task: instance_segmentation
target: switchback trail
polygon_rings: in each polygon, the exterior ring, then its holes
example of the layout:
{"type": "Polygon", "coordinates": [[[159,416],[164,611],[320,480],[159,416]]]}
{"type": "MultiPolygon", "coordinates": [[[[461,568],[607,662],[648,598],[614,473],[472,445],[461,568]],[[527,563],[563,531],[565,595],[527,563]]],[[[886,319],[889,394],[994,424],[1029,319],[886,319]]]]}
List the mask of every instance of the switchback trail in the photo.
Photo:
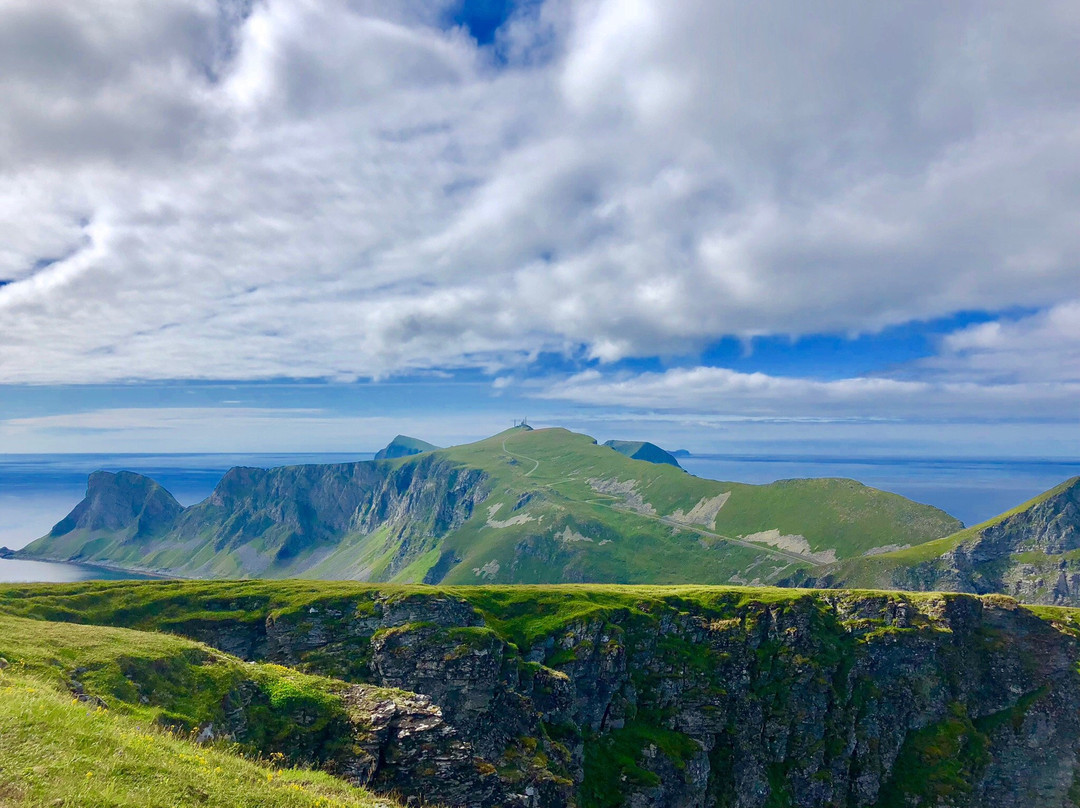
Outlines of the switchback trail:
{"type": "Polygon", "coordinates": [[[502,449],[504,453],[512,457],[530,461],[534,463],[534,467],[523,475],[525,477],[529,477],[536,471],[540,464],[540,461],[530,457],[514,453],[507,449],[505,438],[502,442],[502,449]]]}

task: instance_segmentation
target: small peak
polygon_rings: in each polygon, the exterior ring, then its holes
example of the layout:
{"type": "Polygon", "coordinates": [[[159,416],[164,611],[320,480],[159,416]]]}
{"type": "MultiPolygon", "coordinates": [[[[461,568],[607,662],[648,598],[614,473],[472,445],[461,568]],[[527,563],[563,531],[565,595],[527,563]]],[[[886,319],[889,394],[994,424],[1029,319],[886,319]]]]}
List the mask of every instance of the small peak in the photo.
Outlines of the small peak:
{"type": "Polygon", "coordinates": [[[603,445],[632,459],[645,461],[656,464],[670,465],[681,468],[677,460],[669,453],[653,443],[645,441],[632,441],[608,440],[603,445]]]}
{"type": "Polygon", "coordinates": [[[399,434],[385,447],[375,454],[375,460],[400,458],[435,450],[440,447],[417,438],[399,434]]]}

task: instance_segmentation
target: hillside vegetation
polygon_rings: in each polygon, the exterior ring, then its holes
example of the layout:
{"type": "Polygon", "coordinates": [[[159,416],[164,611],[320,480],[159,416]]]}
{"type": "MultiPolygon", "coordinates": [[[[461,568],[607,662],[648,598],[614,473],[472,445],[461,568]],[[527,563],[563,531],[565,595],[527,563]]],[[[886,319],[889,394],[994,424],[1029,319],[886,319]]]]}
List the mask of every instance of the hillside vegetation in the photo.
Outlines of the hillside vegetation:
{"type": "Polygon", "coordinates": [[[918,590],[947,590],[979,593],[1002,592],[1031,603],[1080,605],[1080,477],[1071,479],[1010,510],[976,526],[964,529],[941,539],[882,554],[848,560],[816,572],[794,577],[792,581],[832,586],[856,586],[918,590]]]}
{"type": "Polygon", "coordinates": [[[86,499],[48,535],[28,546],[24,556],[101,563],[191,577],[290,577],[436,583],[770,583],[797,572],[885,547],[919,544],[954,532],[961,524],[942,511],[844,479],[790,480],[762,486],[698,479],[675,466],[635,460],[579,434],[560,429],[513,429],[476,443],[381,461],[262,469],[236,468],[227,473],[207,501],[183,509],[155,482],[131,473],[91,475],[86,499]]]}
{"type": "MultiPolygon", "coordinates": [[[[290,744],[288,738],[316,731],[295,721],[330,694],[309,684],[318,679],[274,666],[249,665],[192,642],[157,634],[0,617],[0,806],[130,806],[134,808],[172,808],[190,805],[262,808],[340,807],[391,808],[392,803],[317,770],[288,768],[287,756],[271,748],[290,744]],[[267,688],[267,709],[250,713],[251,729],[245,743],[207,743],[213,732],[204,733],[199,744],[197,727],[210,727],[210,717],[223,724],[223,697],[245,680],[267,688]]],[[[336,741],[348,742],[347,732],[336,741]]]]}
{"type": "Polygon", "coordinates": [[[462,587],[398,586],[302,581],[176,581],[0,586],[0,651],[9,663],[0,675],[0,782],[15,805],[36,805],[50,789],[73,805],[175,804],[364,805],[372,798],[330,777],[452,808],[598,808],[939,806],[1012,808],[1071,805],[1080,779],[1080,623],[1074,610],[1051,607],[1030,611],[1001,596],[713,587],[546,586],[462,587]],[[277,772],[297,764],[322,770],[277,772]]]}
{"type": "Polygon", "coordinates": [[[633,459],[642,460],[649,462],[669,465],[680,467],[675,456],[650,442],[617,440],[608,440],[603,445],[633,459]]]}

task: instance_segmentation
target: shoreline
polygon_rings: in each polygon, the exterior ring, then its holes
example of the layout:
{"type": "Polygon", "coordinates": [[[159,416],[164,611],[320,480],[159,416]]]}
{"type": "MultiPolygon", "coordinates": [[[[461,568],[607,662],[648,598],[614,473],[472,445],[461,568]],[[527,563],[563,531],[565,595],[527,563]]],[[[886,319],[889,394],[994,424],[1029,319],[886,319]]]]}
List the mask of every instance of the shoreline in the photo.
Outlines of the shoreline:
{"type": "Polygon", "coordinates": [[[93,570],[97,569],[115,572],[135,574],[144,576],[148,579],[163,580],[173,579],[182,580],[191,580],[189,579],[163,570],[133,567],[129,567],[101,562],[91,562],[24,554],[20,551],[14,551],[11,555],[4,557],[4,560],[33,561],[47,563],[64,564],[93,570]]]}

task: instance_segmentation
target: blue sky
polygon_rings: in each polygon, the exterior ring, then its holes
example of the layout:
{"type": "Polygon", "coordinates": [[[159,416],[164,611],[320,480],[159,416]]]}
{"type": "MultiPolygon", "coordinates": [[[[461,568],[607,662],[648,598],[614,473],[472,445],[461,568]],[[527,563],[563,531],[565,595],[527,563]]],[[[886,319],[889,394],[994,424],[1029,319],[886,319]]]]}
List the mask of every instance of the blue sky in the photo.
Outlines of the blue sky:
{"type": "Polygon", "coordinates": [[[1080,68],[1074,54],[1080,19],[1073,4],[927,3],[910,7],[636,0],[481,1],[108,0],[91,11],[59,0],[19,0],[0,9],[4,118],[0,141],[0,451],[371,451],[400,431],[445,444],[484,436],[523,416],[608,437],[647,438],[700,451],[1076,457],[1080,449],[1080,68]]]}

